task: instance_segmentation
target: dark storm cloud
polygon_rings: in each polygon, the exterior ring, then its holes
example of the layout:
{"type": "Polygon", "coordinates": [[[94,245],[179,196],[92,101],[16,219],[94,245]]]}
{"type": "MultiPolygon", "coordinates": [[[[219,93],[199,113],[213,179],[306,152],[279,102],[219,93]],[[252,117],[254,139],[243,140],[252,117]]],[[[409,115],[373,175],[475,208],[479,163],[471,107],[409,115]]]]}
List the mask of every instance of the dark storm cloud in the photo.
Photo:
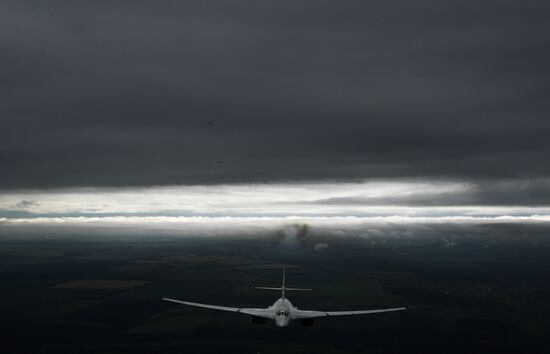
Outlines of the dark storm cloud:
{"type": "Polygon", "coordinates": [[[270,1],[186,1],[182,2],[94,1],[17,1],[3,1],[0,7],[0,122],[0,188],[185,184],[428,176],[460,179],[549,177],[550,142],[549,97],[550,27],[547,19],[548,5],[541,1],[270,1]]]}
{"type": "Polygon", "coordinates": [[[304,248],[308,242],[308,236],[311,231],[311,226],[308,224],[288,224],[283,227],[274,234],[274,243],[277,245],[290,246],[299,245],[304,248]]]}

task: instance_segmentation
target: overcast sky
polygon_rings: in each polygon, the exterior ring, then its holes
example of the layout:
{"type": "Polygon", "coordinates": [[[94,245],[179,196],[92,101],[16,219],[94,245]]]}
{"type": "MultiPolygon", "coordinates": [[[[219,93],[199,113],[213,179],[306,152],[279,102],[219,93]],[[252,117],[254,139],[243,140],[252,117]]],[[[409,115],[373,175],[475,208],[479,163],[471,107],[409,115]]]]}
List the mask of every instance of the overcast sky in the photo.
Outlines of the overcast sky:
{"type": "MultiPolygon", "coordinates": [[[[88,211],[86,201],[59,211],[36,196],[45,193],[90,193],[82,190],[109,191],[111,201],[121,194],[111,188],[148,188],[163,194],[167,186],[215,185],[219,192],[223,186],[265,186],[267,195],[280,185],[304,191],[299,185],[355,185],[341,193],[294,194],[292,203],[317,208],[382,205],[418,206],[470,206],[539,207],[550,205],[550,38],[549,5],[546,1],[508,0],[261,1],[45,1],[5,0],[0,3],[0,206],[5,216],[46,205],[55,209],[32,211],[70,213],[88,211]],[[403,183],[407,192],[377,197],[365,192],[364,183],[403,183]],[[444,188],[426,192],[426,183],[444,188]]],[[[160,212],[171,207],[159,206],[146,212],[160,212]]]]}

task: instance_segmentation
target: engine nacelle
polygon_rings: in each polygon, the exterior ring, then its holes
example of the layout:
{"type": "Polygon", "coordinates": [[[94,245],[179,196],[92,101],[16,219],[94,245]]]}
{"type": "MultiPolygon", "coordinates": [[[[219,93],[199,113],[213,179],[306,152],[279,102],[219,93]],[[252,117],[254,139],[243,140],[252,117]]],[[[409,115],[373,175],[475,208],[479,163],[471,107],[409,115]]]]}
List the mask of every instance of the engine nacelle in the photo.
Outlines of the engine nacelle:
{"type": "Polygon", "coordinates": [[[250,322],[254,324],[265,324],[266,322],[266,318],[255,316],[251,316],[250,318],[250,322]]]}
{"type": "Polygon", "coordinates": [[[304,319],[300,320],[300,325],[305,327],[309,327],[314,325],[314,319],[312,318],[307,318],[309,319],[304,319]]]}

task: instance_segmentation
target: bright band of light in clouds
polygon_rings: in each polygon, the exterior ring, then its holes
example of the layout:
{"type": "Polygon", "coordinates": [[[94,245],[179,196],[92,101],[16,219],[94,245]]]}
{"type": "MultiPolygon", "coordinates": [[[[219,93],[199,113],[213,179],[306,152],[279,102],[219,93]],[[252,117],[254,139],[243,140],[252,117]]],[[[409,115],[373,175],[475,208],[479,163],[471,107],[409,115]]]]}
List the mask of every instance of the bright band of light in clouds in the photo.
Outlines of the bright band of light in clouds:
{"type": "Polygon", "coordinates": [[[347,217],[332,216],[326,217],[249,217],[196,217],[174,216],[139,216],[91,217],[48,217],[26,218],[0,218],[0,224],[6,225],[29,224],[63,224],[72,225],[87,224],[91,225],[105,223],[123,225],[137,225],[142,224],[159,225],[169,225],[167,224],[186,226],[208,225],[217,226],[229,226],[233,224],[241,226],[248,224],[252,225],[281,226],[290,223],[300,224],[313,223],[319,226],[334,226],[393,223],[398,224],[414,224],[481,223],[507,223],[530,222],[534,223],[545,222],[550,222],[550,215],[512,216],[504,215],[495,217],[489,216],[453,216],[431,217],[389,216],[357,217],[353,216],[347,217]]]}
{"type": "Polygon", "coordinates": [[[307,205],[323,199],[359,196],[376,199],[387,197],[449,193],[454,193],[467,190],[468,186],[464,184],[420,183],[389,183],[373,182],[369,183],[276,184],[191,186],[146,187],[142,188],[83,188],[79,189],[10,193],[0,195],[0,210],[23,210],[37,214],[54,213],[140,213],[173,212],[187,212],[208,214],[213,213],[228,214],[244,212],[249,213],[263,213],[270,212],[287,214],[300,213],[312,214],[319,212],[339,213],[344,206],[334,207],[307,205]]]}
{"type": "Polygon", "coordinates": [[[223,236],[235,236],[248,238],[267,237],[279,242],[281,238],[291,243],[299,239],[295,236],[300,232],[316,242],[314,236],[337,237],[351,236],[365,239],[380,238],[407,238],[424,239],[437,238],[445,241],[446,237],[455,240],[461,237],[469,238],[482,236],[486,239],[497,237],[501,239],[508,238],[510,234],[499,232],[498,226],[508,224],[522,225],[522,230],[516,239],[521,240],[531,237],[532,227],[546,227],[550,221],[550,216],[528,216],[466,217],[414,217],[398,216],[374,217],[214,217],[63,217],[7,219],[0,218],[0,236],[43,235],[61,236],[66,235],[72,237],[77,235],[176,236],[210,237],[223,236]],[[435,232],[443,227],[441,234],[435,232]]]}
{"type": "MultiPolygon", "coordinates": [[[[189,186],[144,187],[140,188],[83,188],[54,190],[5,192],[0,194],[0,216],[4,222],[34,221],[83,222],[116,222],[123,219],[132,223],[136,218],[142,222],[181,222],[187,218],[202,216],[209,222],[214,218],[228,218],[232,220],[239,218],[294,218],[347,217],[368,218],[372,221],[407,222],[414,218],[418,220],[457,220],[513,218],[517,221],[533,220],[546,221],[550,213],[550,205],[521,205],[521,200],[515,205],[508,201],[504,203],[492,203],[495,197],[484,200],[478,195],[488,195],[478,185],[462,182],[431,181],[427,182],[410,181],[370,182],[359,183],[317,183],[189,186]]],[[[514,183],[503,184],[503,193],[508,189],[513,193],[514,183]]],[[[500,197],[501,191],[494,193],[500,197]]]]}

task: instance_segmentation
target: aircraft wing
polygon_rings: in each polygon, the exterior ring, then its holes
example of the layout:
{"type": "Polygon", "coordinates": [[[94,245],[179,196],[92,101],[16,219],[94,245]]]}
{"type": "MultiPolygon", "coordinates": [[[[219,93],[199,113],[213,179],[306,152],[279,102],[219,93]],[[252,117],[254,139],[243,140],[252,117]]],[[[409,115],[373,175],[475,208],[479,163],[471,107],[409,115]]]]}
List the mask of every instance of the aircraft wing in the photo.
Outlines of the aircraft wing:
{"type": "Polygon", "coordinates": [[[163,298],[163,300],[180,304],[217,310],[224,311],[240,313],[246,314],[259,317],[268,318],[273,318],[273,310],[268,308],[264,309],[258,308],[244,308],[230,307],[199,303],[183,301],[169,298],[163,298]]]}
{"type": "Polygon", "coordinates": [[[370,314],[386,312],[398,311],[405,310],[405,307],[399,307],[395,308],[379,309],[370,310],[348,311],[317,311],[297,310],[293,310],[292,315],[293,319],[303,319],[323,317],[337,316],[354,315],[370,314]]]}

